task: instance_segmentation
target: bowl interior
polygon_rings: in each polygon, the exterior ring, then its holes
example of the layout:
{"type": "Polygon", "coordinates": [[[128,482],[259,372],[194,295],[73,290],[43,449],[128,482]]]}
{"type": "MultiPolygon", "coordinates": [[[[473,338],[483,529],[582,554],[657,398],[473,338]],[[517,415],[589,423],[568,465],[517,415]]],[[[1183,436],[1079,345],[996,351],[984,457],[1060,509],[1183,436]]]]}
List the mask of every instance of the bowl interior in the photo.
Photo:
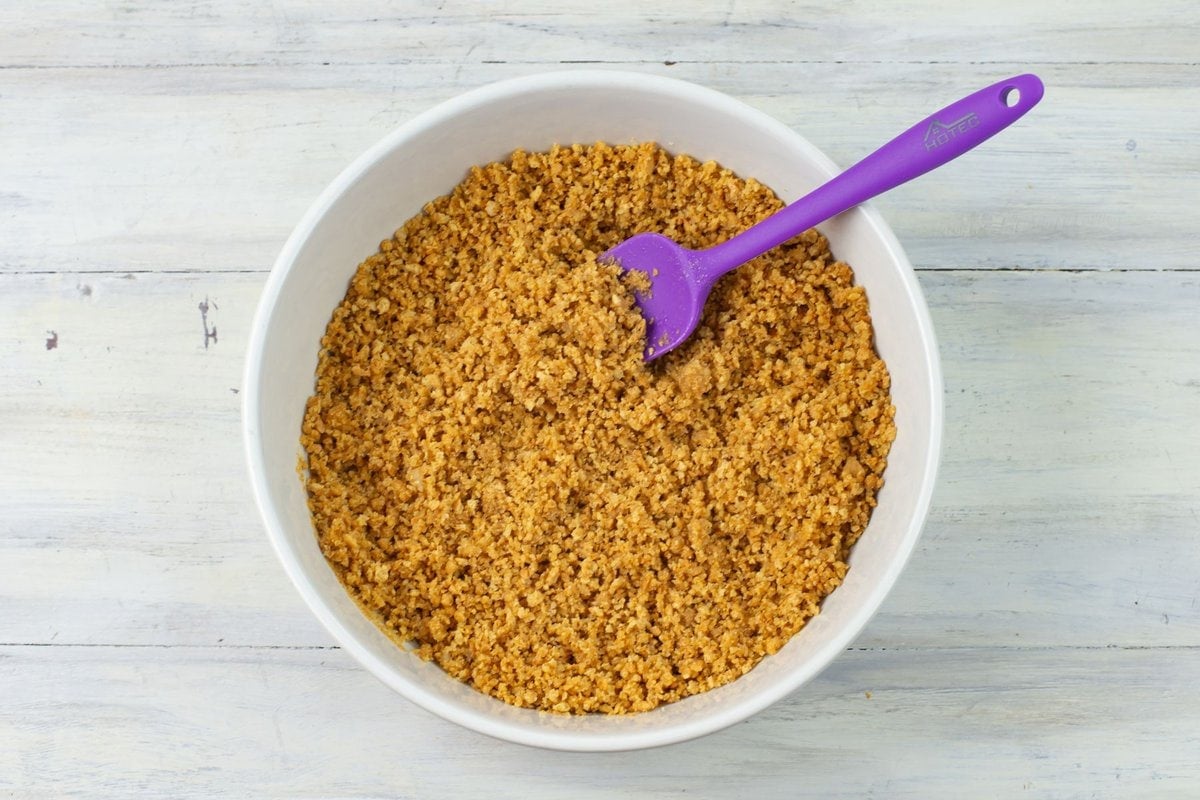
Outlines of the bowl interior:
{"type": "Polygon", "coordinates": [[[549,74],[492,85],[437,107],[392,134],[348,168],[320,198],[293,234],[270,275],[252,334],[246,378],[246,442],[255,491],[276,551],[305,599],[342,645],[381,679],[427,709],[485,733],[529,744],[568,749],[628,749],[682,740],[734,723],[788,693],[820,670],[854,638],[888,592],[919,536],[933,485],[941,427],[941,385],[931,324],[911,267],[883,220],[870,208],[853,209],[821,226],[837,257],[850,263],[867,291],[879,350],[891,371],[897,431],[877,509],[853,553],[847,581],[824,602],[822,613],[786,646],[737,682],[647,713],[622,717],[563,717],[514,708],[468,688],[395,645],[358,611],[319,552],[297,469],[299,429],[306,399],[312,392],[320,338],[357,265],[427,201],[452,189],[471,166],[503,158],[516,147],[539,151],[556,143],[656,141],[671,151],[718,161],[743,176],[756,177],[790,202],[836,173],[832,163],[792,130],[728,96],[679,81],[613,72],[549,74]]]}

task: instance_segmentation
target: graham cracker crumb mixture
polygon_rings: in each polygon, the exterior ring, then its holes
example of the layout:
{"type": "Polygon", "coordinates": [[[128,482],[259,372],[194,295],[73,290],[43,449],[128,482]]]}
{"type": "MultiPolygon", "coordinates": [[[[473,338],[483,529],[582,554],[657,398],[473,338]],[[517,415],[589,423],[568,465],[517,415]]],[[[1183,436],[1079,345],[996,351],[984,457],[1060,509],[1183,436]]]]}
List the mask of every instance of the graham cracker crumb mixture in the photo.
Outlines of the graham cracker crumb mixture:
{"type": "Polygon", "coordinates": [[[386,631],[475,688],[515,705],[568,713],[642,711],[731,682],[789,641],[845,576],[848,551],[868,522],[894,433],[888,371],[874,350],[866,296],[819,235],[811,231],[721,280],[691,341],[648,367],[642,360],[644,324],[615,265],[597,263],[598,255],[636,232],[658,231],[692,248],[714,245],[782,207],[769,188],[650,144],[617,147],[598,144],[511,155],[510,161],[475,168],[451,194],[431,202],[360,266],[327,329],[301,436],[309,467],[309,503],[322,550],[349,591],[386,631]]]}

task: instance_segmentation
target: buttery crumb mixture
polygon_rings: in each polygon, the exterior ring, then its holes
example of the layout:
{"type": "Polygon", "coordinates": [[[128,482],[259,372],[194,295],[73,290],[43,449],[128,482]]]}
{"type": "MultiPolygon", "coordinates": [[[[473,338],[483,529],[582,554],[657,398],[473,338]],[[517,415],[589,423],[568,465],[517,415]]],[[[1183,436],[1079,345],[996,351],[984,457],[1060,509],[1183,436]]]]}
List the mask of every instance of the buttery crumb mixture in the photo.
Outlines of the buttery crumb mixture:
{"type": "Polygon", "coordinates": [[[728,683],[780,648],[818,612],[820,602],[845,578],[848,551],[868,523],[895,430],[887,369],[874,350],[866,296],[821,236],[811,231],[721,279],[690,342],[648,366],[642,362],[644,324],[615,265],[597,263],[598,255],[636,232],[657,231],[693,249],[716,244],[782,207],[761,183],[652,145],[595,145],[525,153],[475,169],[449,196],[435,199],[360,265],[323,338],[316,385],[303,422],[309,502],[321,548],[351,594],[384,630],[469,685],[514,705],[560,712],[635,713],[728,683]]]}

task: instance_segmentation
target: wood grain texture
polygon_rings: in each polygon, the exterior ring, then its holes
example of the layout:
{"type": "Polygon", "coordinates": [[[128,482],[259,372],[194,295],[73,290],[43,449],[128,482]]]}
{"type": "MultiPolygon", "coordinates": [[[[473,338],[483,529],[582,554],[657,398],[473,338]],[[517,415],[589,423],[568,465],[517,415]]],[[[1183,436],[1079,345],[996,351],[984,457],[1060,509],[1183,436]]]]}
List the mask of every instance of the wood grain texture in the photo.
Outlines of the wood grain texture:
{"type": "Polygon", "coordinates": [[[332,7],[318,0],[256,6],[229,0],[188,0],[171,4],[53,0],[33,15],[17,4],[0,12],[0,64],[46,66],[145,66],[211,64],[384,64],[685,62],[982,63],[1163,63],[1196,65],[1198,55],[1192,44],[1200,29],[1191,0],[1157,0],[1138,4],[1136,14],[1123,4],[1056,5],[1032,0],[1012,0],[1006,3],[949,5],[935,1],[826,3],[735,0],[713,3],[667,0],[649,8],[637,0],[611,0],[602,5],[548,0],[487,2],[407,0],[385,4],[357,0],[332,7]]]}
{"type": "MultiPolygon", "coordinates": [[[[400,123],[465,89],[544,69],[514,64],[418,65],[35,69],[0,69],[3,159],[0,163],[0,213],[10,234],[0,239],[0,271],[185,270],[266,270],[303,211],[346,164],[400,123]]],[[[885,64],[725,64],[611,65],[689,79],[737,96],[795,128],[842,165],[851,164],[935,109],[1003,76],[1037,68],[1049,87],[1047,99],[1023,121],[970,155],[876,201],[919,268],[1195,268],[1195,175],[1200,172],[1200,153],[1192,140],[1200,125],[1200,67],[1171,65],[885,64]]]]}
{"type": "Polygon", "coordinates": [[[547,1],[239,4],[233,0],[0,3],[0,795],[116,797],[913,797],[1200,797],[1200,481],[1200,259],[1196,254],[1200,164],[1200,10],[1189,0],[1113,3],[793,3],[777,0],[580,4],[547,1]],[[1004,75],[1034,70],[1048,83],[1046,101],[1020,124],[972,155],[876,201],[918,267],[941,343],[947,394],[944,460],[927,532],[897,587],[859,641],[812,684],[743,724],[698,741],[637,754],[552,754],[493,741],[432,717],[380,685],[339,650],[303,606],[273,557],[249,495],[240,439],[240,378],[248,329],[265,273],[300,214],[346,163],[398,124],[456,93],[502,78],[583,66],[677,76],[724,91],[783,120],[845,166],[936,107],[1004,75]]]}
{"type": "Polygon", "coordinates": [[[651,751],[609,754],[553,753],[507,744],[452,726],[411,705],[366,674],[339,650],[236,648],[38,648],[0,647],[0,686],[13,700],[0,707],[0,738],[25,746],[0,750],[0,791],[61,796],[443,797],[548,798],[558,797],[953,798],[971,797],[1192,798],[1200,777],[1200,736],[1194,717],[1194,680],[1200,672],[1200,650],[944,649],[855,651],[845,654],[809,686],[738,726],[692,742],[651,751]]]}

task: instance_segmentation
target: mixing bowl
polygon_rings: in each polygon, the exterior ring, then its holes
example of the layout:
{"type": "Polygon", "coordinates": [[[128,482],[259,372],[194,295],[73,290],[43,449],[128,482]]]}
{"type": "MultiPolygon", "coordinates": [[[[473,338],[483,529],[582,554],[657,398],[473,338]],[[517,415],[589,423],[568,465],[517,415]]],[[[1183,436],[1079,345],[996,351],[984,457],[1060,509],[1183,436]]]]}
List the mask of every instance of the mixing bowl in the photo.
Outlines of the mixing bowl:
{"type": "Polygon", "coordinates": [[[717,161],[742,176],[757,178],[790,202],[836,173],[834,164],[796,132],[742,102],[694,84],[650,75],[603,71],[574,71],[536,75],[490,85],[445,102],[397,129],[347,167],[320,196],[292,233],[269,274],[251,332],[244,384],[244,437],[253,489],[270,538],[288,574],[309,607],[350,655],[404,697],[447,719],[492,736],[531,745],[568,750],[619,750],[649,747],[688,739],[736,723],[797,689],[843,652],[886,598],[914,547],[926,516],[935,479],[942,426],[942,386],[933,329],[913,270],[889,227],[871,206],[858,207],[821,225],[836,257],[849,263],[867,293],[879,352],[890,369],[897,432],[876,510],[850,558],[846,581],[824,601],[821,613],[779,651],[730,684],[645,713],[622,716],[564,716],[513,707],[462,684],[387,638],[355,605],[319,551],[298,466],[301,418],[313,386],[321,336],[357,265],[426,202],[453,189],[471,165],[503,159],[515,149],[544,150],[555,144],[656,141],[670,151],[717,161]]]}

